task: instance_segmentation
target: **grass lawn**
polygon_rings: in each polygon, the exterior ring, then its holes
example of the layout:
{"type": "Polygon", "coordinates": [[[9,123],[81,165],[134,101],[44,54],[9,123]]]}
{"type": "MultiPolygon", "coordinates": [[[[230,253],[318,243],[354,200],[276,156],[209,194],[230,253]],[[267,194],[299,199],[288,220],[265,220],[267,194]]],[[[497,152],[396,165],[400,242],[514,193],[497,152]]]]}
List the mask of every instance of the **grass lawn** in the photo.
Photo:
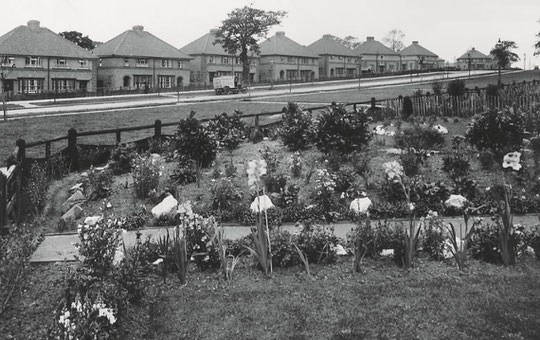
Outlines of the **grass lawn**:
{"type": "Polygon", "coordinates": [[[180,287],[174,278],[166,285],[160,285],[152,307],[149,339],[409,339],[537,339],[540,331],[540,265],[533,260],[508,268],[474,262],[465,273],[460,273],[453,265],[422,260],[410,272],[397,268],[389,259],[366,262],[367,274],[352,273],[352,258],[343,258],[338,265],[312,266],[313,278],[308,277],[299,267],[286,270],[277,270],[269,279],[253,269],[239,269],[232,282],[223,282],[217,274],[195,273],[188,275],[188,286],[180,287]]]}
{"type": "MultiPolygon", "coordinates": [[[[336,92],[332,92],[300,95],[283,96],[272,98],[268,98],[268,101],[274,101],[285,102],[290,101],[306,103],[330,103],[334,101],[342,103],[368,101],[373,97],[380,99],[396,98],[400,95],[412,95],[420,88],[424,93],[428,91],[433,93],[432,82],[427,82],[421,84],[403,85],[378,88],[362,88],[359,92],[358,89],[336,92]]],[[[502,79],[503,83],[508,84],[514,81],[518,83],[524,81],[529,82],[533,80],[540,81],[540,71],[535,70],[504,74],[502,74],[502,79]]],[[[470,89],[486,87],[489,84],[497,84],[498,75],[493,75],[469,80],[464,78],[466,86],[470,89]]],[[[442,81],[444,85],[448,81],[442,81]]]]}

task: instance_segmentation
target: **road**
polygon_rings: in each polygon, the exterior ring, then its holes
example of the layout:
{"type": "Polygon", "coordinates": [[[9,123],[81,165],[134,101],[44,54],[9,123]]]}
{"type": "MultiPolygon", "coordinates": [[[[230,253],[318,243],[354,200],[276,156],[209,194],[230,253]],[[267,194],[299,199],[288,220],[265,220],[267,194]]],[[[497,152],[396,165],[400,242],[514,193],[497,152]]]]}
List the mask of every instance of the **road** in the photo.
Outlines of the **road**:
{"type": "MultiPolygon", "coordinates": [[[[156,106],[171,106],[197,102],[247,100],[276,97],[287,95],[350,90],[354,89],[371,88],[390,86],[408,85],[444,80],[468,77],[468,71],[458,71],[454,72],[440,72],[416,75],[408,75],[384,77],[369,79],[340,80],[308,84],[275,85],[271,90],[268,86],[254,86],[245,94],[215,95],[213,91],[194,91],[179,93],[162,93],[158,95],[138,95],[110,97],[99,97],[71,99],[58,99],[54,102],[50,100],[18,101],[13,103],[24,107],[24,108],[8,111],[7,115],[8,119],[25,118],[53,114],[70,114],[100,112],[131,108],[140,108],[156,106]],[[105,100],[99,103],[99,99],[105,100]]],[[[471,76],[475,78],[495,74],[491,71],[477,71],[471,76]]]]}

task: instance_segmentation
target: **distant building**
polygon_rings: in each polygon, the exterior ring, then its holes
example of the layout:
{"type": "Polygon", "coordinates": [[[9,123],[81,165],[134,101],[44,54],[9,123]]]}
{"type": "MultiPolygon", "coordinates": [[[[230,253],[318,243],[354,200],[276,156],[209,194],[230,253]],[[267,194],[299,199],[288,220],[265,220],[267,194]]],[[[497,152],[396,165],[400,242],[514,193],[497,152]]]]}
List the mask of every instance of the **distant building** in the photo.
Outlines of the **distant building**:
{"type": "Polygon", "coordinates": [[[96,79],[95,74],[97,58],[88,51],[44,27],[40,27],[40,22],[36,20],[30,20],[26,26],[19,26],[0,37],[0,61],[3,78],[3,90],[10,93],[33,94],[44,92],[67,92],[88,91],[92,92],[96,90],[96,79]]]}
{"type": "MultiPolygon", "coordinates": [[[[190,62],[191,78],[192,82],[203,83],[212,83],[214,77],[229,75],[234,75],[242,79],[242,73],[243,67],[238,55],[229,55],[220,44],[215,44],[217,29],[211,29],[208,33],[179,49],[181,52],[188,55],[194,59],[190,62]]],[[[258,78],[257,65],[258,57],[256,56],[250,58],[250,81],[255,82],[258,78]]]]}
{"type": "Polygon", "coordinates": [[[439,67],[438,55],[428,50],[419,44],[418,41],[413,41],[412,44],[400,51],[401,59],[401,70],[427,70],[440,68],[439,67]]]}
{"type": "Polygon", "coordinates": [[[367,37],[366,41],[353,50],[354,54],[361,56],[361,71],[368,71],[379,73],[399,71],[400,55],[380,42],[375,40],[374,37],[367,37]]]}
{"type": "Polygon", "coordinates": [[[468,70],[470,65],[470,70],[478,70],[491,69],[495,68],[495,63],[493,58],[484,54],[474,48],[470,49],[457,59],[457,67],[462,70],[468,70]]]}
{"type": "Polygon", "coordinates": [[[319,78],[319,56],[306,47],[301,45],[285,36],[285,33],[280,31],[260,44],[260,64],[259,69],[261,81],[267,81],[274,80],[278,81],[295,80],[311,81],[319,78]]]}
{"type": "Polygon", "coordinates": [[[349,48],[333,39],[331,35],[322,35],[324,36],[320,39],[307,46],[307,48],[319,56],[319,78],[332,78],[357,77],[359,65],[358,62],[358,56],[349,48]]]}
{"type": "Polygon", "coordinates": [[[171,45],[144,30],[144,26],[135,26],[130,30],[126,31],[92,50],[93,54],[100,58],[100,63],[98,69],[98,87],[111,90],[122,90],[156,88],[169,89],[189,85],[189,70],[188,65],[190,57],[184,54],[171,45]]]}

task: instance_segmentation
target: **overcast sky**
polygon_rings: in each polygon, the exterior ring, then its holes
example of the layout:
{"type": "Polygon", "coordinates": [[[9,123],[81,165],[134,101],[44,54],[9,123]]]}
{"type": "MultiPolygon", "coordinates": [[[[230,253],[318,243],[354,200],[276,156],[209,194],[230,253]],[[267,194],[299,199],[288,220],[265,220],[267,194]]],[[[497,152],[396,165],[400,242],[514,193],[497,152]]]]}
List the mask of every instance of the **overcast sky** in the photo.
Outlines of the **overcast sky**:
{"type": "Polygon", "coordinates": [[[0,23],[0,35],[33,19],[41,21],[41,25],[57,32],[72,30],[81,32],[94,40],[105,42],[135,25],[143,25],[147,31],[179,48],[205,34],[212,28],[218,27],[232,9],[252,3],[254,7],[269,10],[283,10],[288,12],[281,25],[271,30],[270,35],[279,30],[285,31],[288,37],[303,45],[308,45],[318,39],[324,34],[332,34],[339,37],[354,36],[364,41],[366,36],[373,36],[380,41],[393,27],[402,30],[405,34],[404,42],[407,47],[414,40],[444,59],[451,62],[472,47],[487,55],[498,39],[515,41],[519,47],[516,51],[521,60],[513,66],[524,67],[524,54],[527,67],[540,64],[540,56],[533,56],[535,42],[540,31],[540,0],[388,0],[220,0],[96,0],[86,1],[64,0],[26,0],[22,1],[9,1],[9,6],[3,6],[3,14],[0,23]]]}

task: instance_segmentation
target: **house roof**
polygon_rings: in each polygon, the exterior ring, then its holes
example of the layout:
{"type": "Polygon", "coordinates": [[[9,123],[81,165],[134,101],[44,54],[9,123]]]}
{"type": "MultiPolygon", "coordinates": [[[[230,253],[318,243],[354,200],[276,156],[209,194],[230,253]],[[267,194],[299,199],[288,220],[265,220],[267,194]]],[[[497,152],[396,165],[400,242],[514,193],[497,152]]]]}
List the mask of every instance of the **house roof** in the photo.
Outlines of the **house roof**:
{"type": "Polygon", "coordinates": [[[490,57],[480,52],[473,47],[471,50],[469,50],[463,54],[463,55],[456,59],[468,59],[469,57],[469,52],[470,54],[470,58],[477,59],[490,59],[490,57]]]}
{"type": "Polygon", "coordinates": [[[188,55],[198,55],[202,54],[211,55],[224,55],[229,56],[230,54],[226,52],[224,48],[219,44],[213,44],[216,39],[216,35],[217,29],[211,29],[208,33],[195,40],[181,48],[180,47],[180,51],[188,55]]]}
{"type": "Polygon", "coordinates": [[[434,53],[428,50],[419,44],[418,41],[413,41],[412,44],[400,51],[401,56],[422,56],[433,57],[437,58],[439,56],[434,53]]]}
{"type": "Polygon", "coordinates": [[[328,55],[347,56],[354,57],[359,56],[350,49],[337,41],[333,39],[331,35],[323,35],[323,37],[318,40],[307,46],[307,48],[313,52],[318,55],[328,55]]]}
{"type": "Polygon", "coordinates": [[[381,42],[375,40],[374,37],[367,37],[367,40],[355,49],[354,48],[353,52],[358,55],[377,55],[375,54],[384,55],[393,55],[398,56],[399,54],[381,43],[381,42]]]}
{"type": "Polygon", "coordinates": [[[306,47],[299,44],[287,37],[286,37],[284,32],[276,32],[276,34],[263,42],[259,45],[260,49],[260,55],[270,55],[291,56],[300,57],[319,58],[318,55],[306,47]]]}
{"type": "Polygon", "coordinates": [[[22,25],[17,27],[0,37],[0,54],[7,55],[44,56],[72,58],[82,58],[86,59],[95,58],[89,51],[62,37],[58,34],[44,27],[40,27],[40,22],[36,20],[30,20],[26,26],[22,25]]]}
{"type": "Polygon", "coordinates": [[[180,59],[191,59],[191,58],[166,42],[145,31],[143,26],[134,26],[133,29],[124,32],[92,50],[92,53],[100,57],[111,56],[144,57],[180,59]]]}

